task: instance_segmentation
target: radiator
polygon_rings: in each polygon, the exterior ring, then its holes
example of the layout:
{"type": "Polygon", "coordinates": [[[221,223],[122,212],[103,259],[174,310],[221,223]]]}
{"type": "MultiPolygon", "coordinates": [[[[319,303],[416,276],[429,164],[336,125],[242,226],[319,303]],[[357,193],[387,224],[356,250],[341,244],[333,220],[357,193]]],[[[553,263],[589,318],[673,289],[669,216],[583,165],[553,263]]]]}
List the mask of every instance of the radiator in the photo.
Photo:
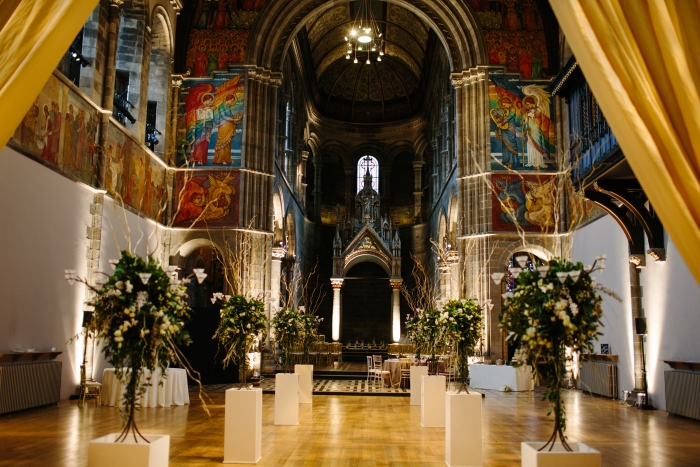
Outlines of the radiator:
{"type": "Polygon", "coordinates": [[[58,403],[60,399],[61,376],[62,362],[41,363],[6,365],[0,366],[0,414],[8,413],[35,407],[58,403]]]}
{"type": "Polygon", "coordinates": [[[581,366],[579,388],[583,390],[591,393],[613,398],[617,398],[618,394],[618,389],[617,366],[615,363],[606,362],[584,361],[581,366]]]}
{"type": "Polygon", "coordinates": [[[684,371],[674,370],[672,371],[664,371],[666,406],[666,411],[669,413],[700,420],[700,373],[696,373],[684,371]]]}

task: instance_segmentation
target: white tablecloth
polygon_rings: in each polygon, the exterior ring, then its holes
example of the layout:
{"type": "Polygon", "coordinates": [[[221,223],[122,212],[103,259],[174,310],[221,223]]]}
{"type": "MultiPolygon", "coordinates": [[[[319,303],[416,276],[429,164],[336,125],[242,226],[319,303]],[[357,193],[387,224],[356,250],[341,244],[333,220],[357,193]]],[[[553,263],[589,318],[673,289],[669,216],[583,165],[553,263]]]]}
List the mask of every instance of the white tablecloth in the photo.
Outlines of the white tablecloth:
{"type": "MultiPolygon", "coordinates": [[[[184,405],[190,403],[187,381],[187,375],[185,369],[169,368],[166,371],[166,378],[162,378],[161,370],[156,370],[150,382],[151,386],[147,387],[145,393],[140,397],[140,407],[169,407],[173,405],[184,405]]],[[[112,406],[121,406],[123,393],[126,387],[116,377],[114,368],[104,369],[102,384],[101,400],[103,405],[112,406]]],[[[149,370],[143,370],[141,378],[144,383],[149,370]]]]}
{"type": "Polygon", "coordinates": [[[533,383],[531,375],[531,366],[528,365],[517,368],[505,365],[497,365],[469,364],[470,384],[471,388],[501,390],[503,385],[507,385],[512,391],[528,391],[533,389],[533,383]]]}

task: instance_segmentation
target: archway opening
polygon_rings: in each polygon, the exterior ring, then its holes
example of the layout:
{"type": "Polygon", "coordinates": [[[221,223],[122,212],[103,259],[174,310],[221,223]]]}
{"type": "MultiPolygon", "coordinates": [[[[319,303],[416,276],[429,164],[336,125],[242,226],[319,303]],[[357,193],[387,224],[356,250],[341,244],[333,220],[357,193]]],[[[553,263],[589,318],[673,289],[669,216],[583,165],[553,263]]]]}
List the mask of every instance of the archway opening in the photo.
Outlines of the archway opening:
{"type": "Polygon", "coordinates": [[[387,273],[381,266],[372,262],[366,261],[354,266],[347,272],[342,290],[343,298],[343,309],[341,329],[341,334],[343,342],[347,343],[351,342],[385,344],[392,342],[391,290],[387,273]]]}

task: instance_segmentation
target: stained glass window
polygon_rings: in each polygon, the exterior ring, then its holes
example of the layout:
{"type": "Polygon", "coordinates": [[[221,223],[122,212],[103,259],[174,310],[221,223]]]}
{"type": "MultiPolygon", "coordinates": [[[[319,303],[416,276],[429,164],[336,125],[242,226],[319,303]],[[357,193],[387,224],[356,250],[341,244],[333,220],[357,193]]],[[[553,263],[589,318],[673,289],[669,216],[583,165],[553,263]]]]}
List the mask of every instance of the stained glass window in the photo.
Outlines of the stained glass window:
{"type": "Polygon", "coordinates": [[[378,182],[379,178],[379,168],[377,159],[368,155],[363,157],[358,161],[357,180],[357,192],[361,191],[364,185],[364,177],[368,169],[372,177],[372,187],[378,194],[379,190],[378,182]]]}

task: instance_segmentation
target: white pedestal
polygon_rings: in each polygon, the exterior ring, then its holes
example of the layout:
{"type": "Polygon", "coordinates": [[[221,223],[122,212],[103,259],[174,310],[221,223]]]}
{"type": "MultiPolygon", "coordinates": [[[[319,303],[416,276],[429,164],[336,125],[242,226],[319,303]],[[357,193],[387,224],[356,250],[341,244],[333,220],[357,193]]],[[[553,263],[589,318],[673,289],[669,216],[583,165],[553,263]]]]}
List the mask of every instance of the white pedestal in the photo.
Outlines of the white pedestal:
{"type": "Polygon", "coordinates": [[[460,393],[448,392],[445,395],[445,463],[451,467],[474,467],[482,465],[482,397],[480,393],[472,392],[468,394],[464,392],[460,393]]]}
{"type": "Polygon", "coordinates": [[[134,443],[134,438],[130,433],[125,442],[114,443],[119,433],[113,433],[103,437],[91,440],[89,444],[88,461],[88,467],[121,467],[125,466],[134,467],[168,467],[169,461],[169,452],[170,436],[164,435],[144,434],[150,443],[144,442],[141,438],[138,443],[134,443]]]}
{"type": "Polygon", "coordinates": [[[424,427],[445,427],[445,404],[446,382],[445,376],[422,376],[422,383],[421,424],[424,427]]]}
{"type": "Polygon", "coordinates": [[[522,467],[557,467],[561,466],[572,467],[601,467],[601,459],[600,452],[582,443],[568,443],[573,450],[573,452],[566,451],[560,442],[555,443],[554,447],[550,452],[548,447],[542,451],[538,451],[546,442],[523,442],[521,445],[522,467]]]}
{"type": "Polygon", "coordinates": [[[261,458],[262,418],[262,388],[244,389],[233,388],[226,391],[225,404],[224,463],[257,463],[261,458]]]}
{"type": "Polygon", "coordinates": [[[299,403],[312,403],[313,383],[313,365],[295,365],[295,374],[299,374],[299,403]]]}
{"type": "Polygon", "coordinates": [[[428,366],[410,366],[410,405],[421,405],[422,397],[422,390],[421,392],[422,384],[422,377],[428,375],[428,366]]]}
{"type": "Polygon", "coordinates": [[[299,374],[277,374],[275,382],[275,406],[274,425],[298,425],[299,421],[299,374]]]}

